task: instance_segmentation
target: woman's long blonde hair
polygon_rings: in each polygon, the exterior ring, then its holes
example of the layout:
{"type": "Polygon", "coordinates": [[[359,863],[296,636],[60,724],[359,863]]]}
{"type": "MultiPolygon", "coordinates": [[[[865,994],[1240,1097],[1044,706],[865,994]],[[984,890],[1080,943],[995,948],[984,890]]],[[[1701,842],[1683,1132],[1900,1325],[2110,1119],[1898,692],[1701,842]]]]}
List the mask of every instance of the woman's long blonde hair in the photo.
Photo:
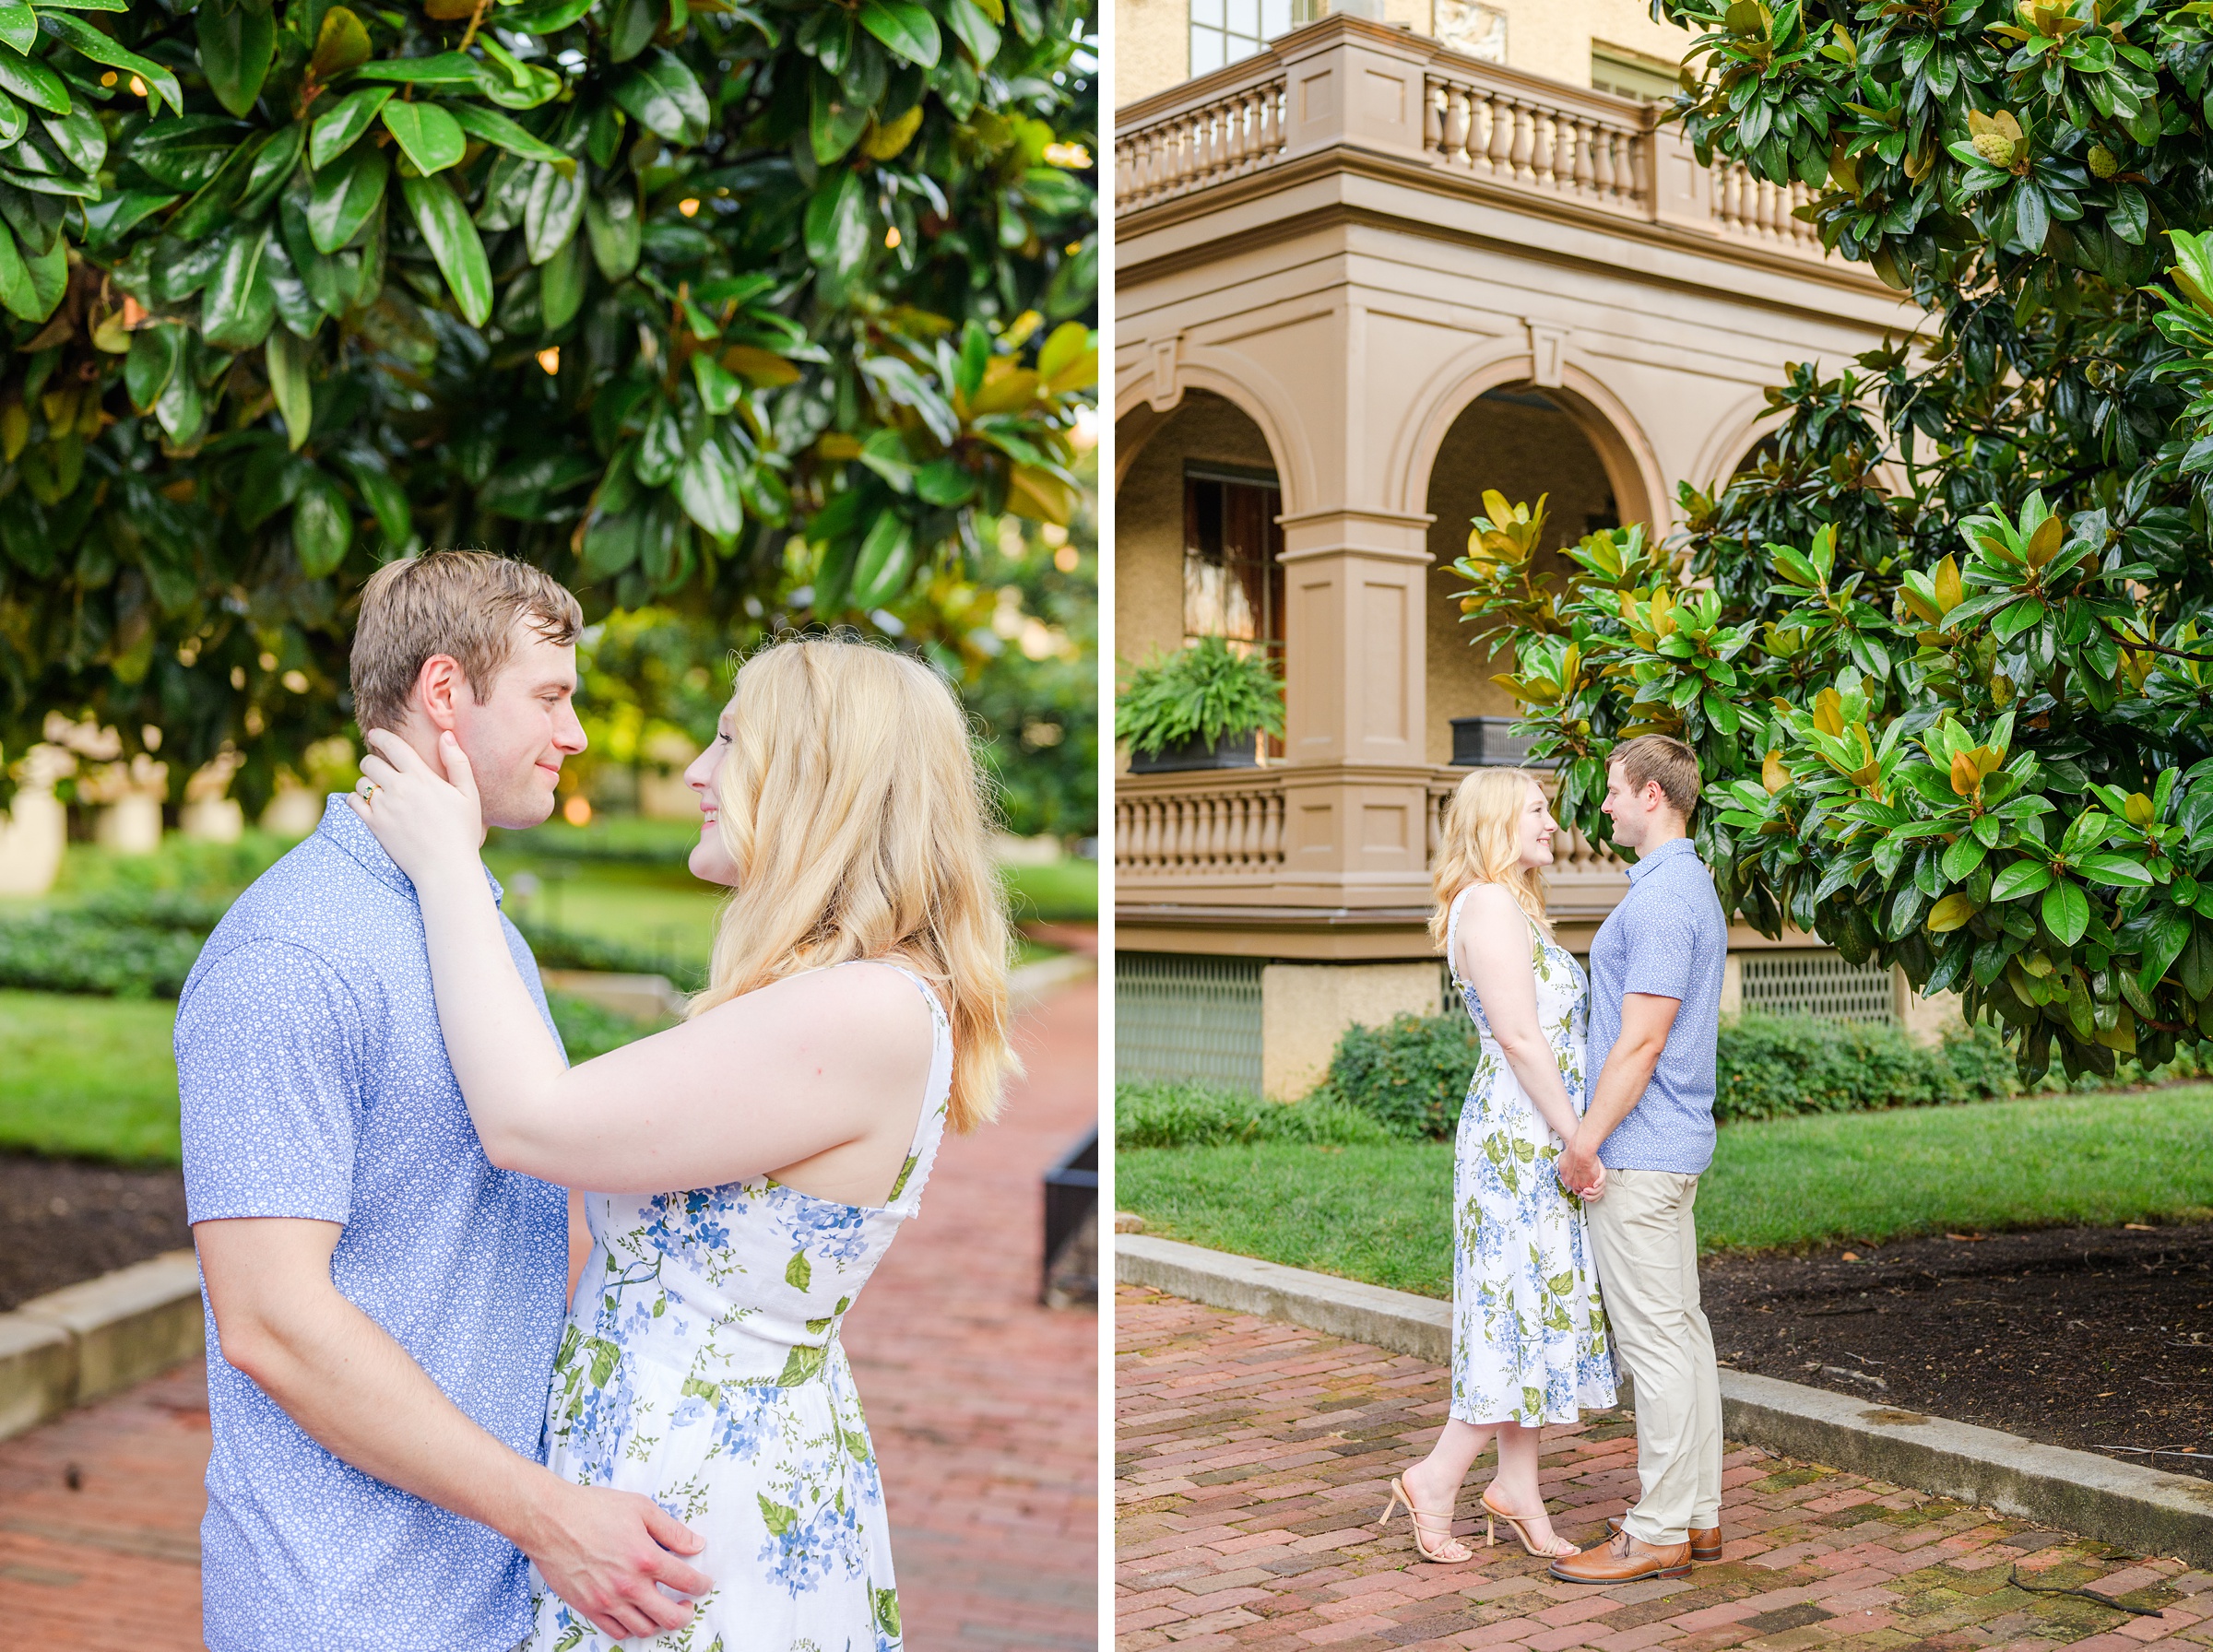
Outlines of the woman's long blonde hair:
{"type": "Polygon", "coordinates": [[[718,917],[708,986],[690,1005],[693,1015],[797,973],[854,960],[900,955],[937,989],[952,1021],[953,1053],[949,1124],[966,1132],[995,1115],[1004,1079],[1020,1068],[1007,1040],[1010,923],[988,847],[988,810],[965,716],[949,684],[928,666],[890,648],[841,635],[783,639],[751,655],[736,674],[729,750],[717,774],[718,826],[740,880],[718,917]]]}
{"type": "Polygon", "coordinates": [[[1461,782],[1447,808],[1432,879],[1436,904],[1428,927],[1440,951],[1445,948],[1451,903],[1467,886],[1481,881],[1503,885],[1534,923],[1550,934],[1542,870],[1521,866],[1520,820],[1531,785],[1540,782],[1532,771],[1495,767],[1476,769],[1461,782]]]}

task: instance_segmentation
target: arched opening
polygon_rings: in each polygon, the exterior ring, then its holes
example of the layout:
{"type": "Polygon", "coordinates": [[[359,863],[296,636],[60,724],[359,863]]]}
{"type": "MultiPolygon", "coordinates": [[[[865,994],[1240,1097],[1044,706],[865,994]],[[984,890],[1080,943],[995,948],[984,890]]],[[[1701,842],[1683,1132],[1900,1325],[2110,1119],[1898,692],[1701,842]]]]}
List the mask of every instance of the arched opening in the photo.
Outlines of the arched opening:
{"type": "Polygon", "coordinates": [[[1637,484],[1618,462],[1611,466],[1587,432],[1596,414],[1564,391],[1537,389],[1527,383],[1491,389],[1470,403],[1450,424],[1431,467],[1426,507],[1435,519],[1427,534],[1431,558],[1426,633],[1427,722],[1425,744],[1428,761],[1441,764],[1452,761],[1452,718],[1475,716],[1508,718],[1518,714],[1514,701],[1490,677],[1512,669],[1511,650],[1472,647],[1455,594],[1465,585],[1450,565],[1464,553],[1473,518],[1484,513],[1482,493],[1494,489],[1514,503],[1547,498],[1544,566],[1560,572],[1570,566],[1559,552],[1589,533],[1639,518],[1648,508],[1640,491],[1625,499],[1621,490],[1637,484]]]}
{"type": "Polygon", "coordinates": [[[1148,418],[1142,446],[1118,487],[1115,577],[1117,652],[1132,666],[1180,646],[1190,637],[1216,633],[1249,642],[1282,661],[1283,609],[1282,530],[1274,519],[1284,510],[1277,462],[1259,424],[1226,396],[1190,388],[1171,412],[1148,418]]]}

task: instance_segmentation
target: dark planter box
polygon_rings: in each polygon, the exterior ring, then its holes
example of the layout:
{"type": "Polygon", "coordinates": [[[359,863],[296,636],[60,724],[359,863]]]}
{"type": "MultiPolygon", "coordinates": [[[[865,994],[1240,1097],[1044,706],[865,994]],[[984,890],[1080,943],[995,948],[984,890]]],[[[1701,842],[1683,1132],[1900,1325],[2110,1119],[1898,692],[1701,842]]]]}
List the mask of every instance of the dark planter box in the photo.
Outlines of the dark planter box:
{"type": "Polygon", "coordinates": [[[1043,1284],[1040,1296],[1050,1294],[1056,1266],[1088,1216],[1096,1220],[1098,1182],[1098,1134],[1095,1127],[1047,1169],[1044,1176],[1045,1214],[1043,1284]]]}
{"type": "Polygon", "coordinates": [[[1255,730],[1226,734],[1210,747],[1196,738],[1165,746],[1150,756],[1131,751],[1130,773],[1141,773],[1250,767],[1258,767],[1255,730]]]}
{"type": "Polygon", "coordinates": [[[1451,765],[1463,767],[1499,766],[1550,769],[1557,765],[1551,760],[1530,761],[1528,754],[1530,740],[1511,734],[1515,718],[1480,715],[1450,719],[1452,731],[1451,765]]]}

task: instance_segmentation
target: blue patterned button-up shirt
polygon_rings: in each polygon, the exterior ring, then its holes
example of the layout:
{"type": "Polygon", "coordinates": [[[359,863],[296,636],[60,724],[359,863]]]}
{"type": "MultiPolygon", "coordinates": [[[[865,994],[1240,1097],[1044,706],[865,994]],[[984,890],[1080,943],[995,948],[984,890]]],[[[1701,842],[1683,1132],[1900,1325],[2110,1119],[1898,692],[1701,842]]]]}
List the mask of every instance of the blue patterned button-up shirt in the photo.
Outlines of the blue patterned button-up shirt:
{"type": "Polygon", "coordinates": [[[1710,1162],[1716,1141],[1713,1110],[1717,1085],[1718,1022],[1728,940],[1726,921],[1710,873],[1687,837],[1661,844],[1628,868],[1630,889],[1594,937],[1590,958],[1592,1001],[1589,1059],[1594,1094],[1606,1059],[1621,1032],[1624,995],[1639,993],[1675,998],[1680,1005],[1642,1098],[1602,1145],[1597,1157],[1608,1167],[1701,1174],[1710,1162]]]}
{"type": "MultiPolygon", "coordinates": [[[[485,1157],[444,1049],[414,887],[337,795],[316,832],[281,859],[233,905],[207,944],[182,993],[175,1038],[190,1221],[302,1217],[343,1225],[331,1265],[337,1289],[386,1330],[469,1419],[520,1453],[538,1461],[550,1373],[565,1312],[566,1199],[562,1188],[493,1168],[485,1157]]],[[[212,1446],[203,1536],[204,1635],[210,1651],[507,1652],[528,1630],[527,1562],[503,1537],[354,1469],[314,1441],[248,1377],[224,1361],[211,1311],[207,1318],[212,1446]]],[[[535,964],[519,935],[503,919],[510,948],[543,1011],[535,964]]]]}

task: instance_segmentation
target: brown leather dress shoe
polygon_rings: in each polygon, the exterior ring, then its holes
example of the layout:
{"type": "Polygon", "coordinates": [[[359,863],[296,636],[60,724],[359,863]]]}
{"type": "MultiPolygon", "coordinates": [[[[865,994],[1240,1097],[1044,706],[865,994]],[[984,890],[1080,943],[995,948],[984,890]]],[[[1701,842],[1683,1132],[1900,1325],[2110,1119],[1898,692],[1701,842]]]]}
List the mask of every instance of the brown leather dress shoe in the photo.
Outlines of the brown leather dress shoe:
{"type": "MultiPolygon", "coordinates": [[[[1720,1561],[1722,1552],[1722,1539],[1718,1526],[1705,1528],[1690,1528],[1688,1533],[1691,1559],[1698,1563],[1712,1563],[1720,1561]]],[[[1606,1524],[1610,1538],[1623,1530],[1626,1516],[1608,1516],[1606,1524]]]]}
{"type": "Polygon", "coordinates": [[[1549,1568],[1550,1575],[1570,1582],[1610,1586],[1651,1579],[1686,1576],[1690,1573],[1691,1552],[1689,1542],[1665,1546],[1648,1545],[1624,1532],[1616,1532],[1607,1543],[1554,1562],[1549,1568]]]}

